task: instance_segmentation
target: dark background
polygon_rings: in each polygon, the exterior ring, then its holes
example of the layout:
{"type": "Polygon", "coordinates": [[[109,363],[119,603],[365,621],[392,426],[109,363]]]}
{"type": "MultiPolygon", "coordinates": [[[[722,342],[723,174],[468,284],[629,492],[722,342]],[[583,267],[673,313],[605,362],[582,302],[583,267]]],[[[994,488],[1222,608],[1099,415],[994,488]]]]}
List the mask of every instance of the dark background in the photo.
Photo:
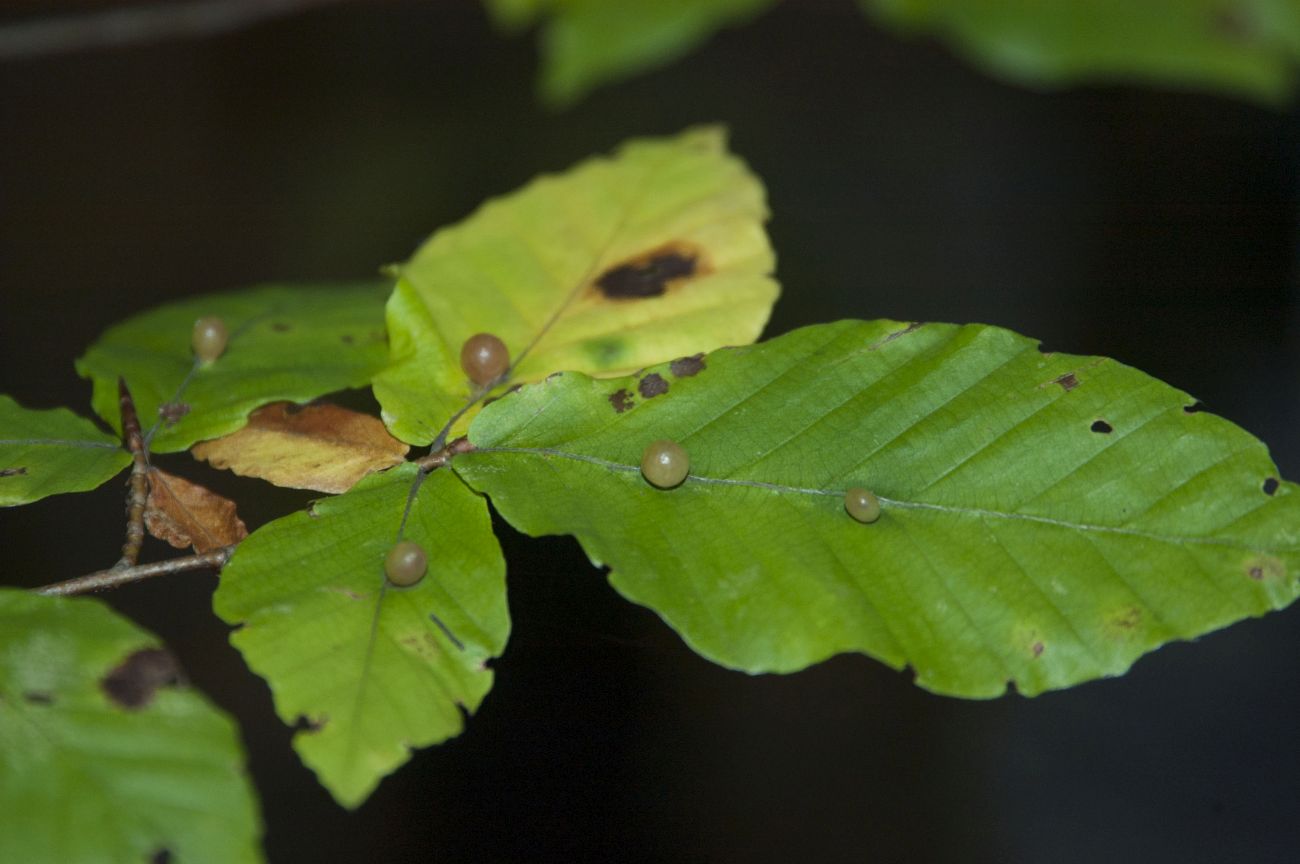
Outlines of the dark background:
{"type": "MultiPolygon", "coordinates": [[[[544,170],[557,170],[636,134],[668,134],[702,121],[729,124],[734,147],[768,183],[783,294],[768,333],[841,317],[985,321],[1038,336],[1052,349],[1111,355],[1171,382],[1269,442],[1284,476],[1300,477],[1296,285],[1297,116],[1206,96],[1111,87],[1045,94],[996,83],[929,42],[906,42],[864,24],[848,1],[787,4],[669,68],[599,92],[566,114],[544,111],[532,96],[536,60],[531,41],[495,35],[475,2],[350,3],[214,38],[0,63],[0,389],[30,406],[88,406],[89,386],[75,377],[71,362],[107,324],[164,300],[266,280],[363,276],[407,255],[427,233],[544,170]]],[[[1125,677],[1038,697],[971,702],[935,697],[865,657],[841,657],[794,676],[753,678],[719,669],[690,653],[652,613],[620,601],[570,539],[527,540],[503,527],[515,629],[492,692],[461,738],[419,753],[354,814],[339,809],[292,753],[263,683],[246,671],[209,606],[215,576],[177,576],[116,591],[109,602],[168,641],[197,685],[240,720],[263,807],[270,861],[711,861],[1283,862],[1300,846],[1300,642],[1295,609],[1155,652],[1125,677]]],[[[120,484],[0,512],[2,582],[34,585],[97,569],[114,561],[122,532],[120,484]]],[[[305,498],[204,470],[183,455],[162,460],[241,498],[251,528],[305,498]]]]}

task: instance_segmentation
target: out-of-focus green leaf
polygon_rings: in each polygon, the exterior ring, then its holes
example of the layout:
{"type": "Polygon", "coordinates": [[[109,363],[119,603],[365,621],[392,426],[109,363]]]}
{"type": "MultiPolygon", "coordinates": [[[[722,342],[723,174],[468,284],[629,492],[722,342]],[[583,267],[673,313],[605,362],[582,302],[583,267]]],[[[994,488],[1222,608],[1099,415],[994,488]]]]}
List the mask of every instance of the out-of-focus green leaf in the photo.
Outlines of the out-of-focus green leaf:
{"type": "Polygon", "coordinates": [[[519,29],[535,23],[541,23],[541,96],[556,106],[569,106],[597,86],[664,65],[694,50],[716,31],[727,26],[743,24],[771,5],[775,0],[485,0],[496,22],[507,29],[519,29]]]}
{"type": "Polygon", "coordinates": [[[225,715],[177,679],[180,669],[154,638],[94,600],[49,597],[0,588],[0,806],[6,828],[0,832],[0,862],[145,862],[161,860],[218,864],[259,861],[260,822],[253,790],[243,768],[243,755],[236,728],[225,715]]]}
{"type": "Polygon", "coordinates": [[[101,431],[92,423],[66,409],[32,410],[22,408],[11,398],[0,394],[0,506],[26,504],[54,494],[92,490],[120,472],[130,461],[130,457],[115,438],[101,431]]]}
{"type": "MultiPolygon", "coordinates": [[[[485,204],[464,222],[437,232],[399,271],[401,277],[387,307],[393,364],[375,379],[374,388],[391,432],[411,444],[428,444],[456,412],[468,403],[475,389],[460,367],[460,348],[471,335],[488,331],[503,340],[516,364],[498,389],[567,368],[595,374],[624,373],[662,359],[756,339],[779,290],[770,276],[774,259],[762,226],[767,214],[761,183],[727,150],[721,130],[695,129],[674,138],[632,141],[611,158],[592,158],[562,175],[541,177],[514,194],[485,204]]],[[[456,434],[468,425],[468,412],[452,430],[456,434]]]]}
{"type": "Polygon", "coordinates": [[[1267,102],[1278,102],[1292,93],[1300,54],[1300,5],[1293,0],[1000,0],[858,0],[871,18],[906,32],[932,34],[952,43],[956,49],[992,72],[1021,83],[1038,86],[1101,81],[1131,81],[1190,89],[1204,89],[1267,102]]]}
{"type": "Polygon", "coordinates": [[[514,525],[529,535],[575,533],[593,562],[611,565],[610,581],[627,598],[657,610],[698,652],[722,664],[753,672],[795,670],[842,651],[862,651],[896,668],[911,664],[919,686],[967,698],[997,696],[1010,682],[1027,695],[1125,671],[1137,657],[1172,639],[1186,639],[1293,602],[1300,588],[1300,495],[1295,484],[1280,481],[1264,445],[1236,426],[1199,410],[1187,395],[1113,360],[1041,353],[1034,341],[992,326],[842,322],[802,329],[770,342],[649,369],[638,378],[602,381],[567,373],[507,396],[485,409],[470,429],[476,450],[451,463],[514,525]],[[649,441],[678,440],[690,455],[692,473],[682,486],[663,492],[643,481],[637,466],[649,441]],[[845,514],[843,493],[856,485],[878,493],[884,512],[875,524],[860,524],[845,514]]]}
{"type": "Polygon", "coordinates": [[[294,747],[340,804],[353,808],[365,800],[381,778],[409,759],[411,749],[431,745],[461,732],[463,710],[473,712],[491,687],[492,674],[485,663],[502,652],[509,632],[502,553],[492,532],[486,504],[450,471],[434,471],[412,492],[419,470],[410,463],[366,478],[346,494],[316,502],[307,510],[267,524],[243,542],[224,571],[213,603],[218,616],[240,628],[231,637],[251,669],[269,682],[278,714],[287,724],[305,720],[308,727],[294,737],[294,747]],[[393,588],[385,578],[384,559],[400,533],[425,548],[430,566],[423,580],[411,588],[393,588]],[[455,645],[432,617],[444,623],[464,647],[455,645]]]}
{"type": "Polygon", "coordinates": [[[107,330],[76,364],[79,374],[93,380],[93,408],[103,419],[121,431],[116,379],[121,375],[130,386],[144,430],[162,420],[150,446],[154,452],[182,451],[195,442],[228,434],[243,426],[250,411],[268,402],[282,400],[303,402],[335,390],[366,385],[388,359],[382,309],[390,285],[374,282],[344,285],[268,285],[236,293],[204,296],[152,309],[107,330]],[[230,334],[225,352],[212,363],[197,365],[190,345],[194,321],[208,315],[222,318],[230,334]],[[166,417],[159,415],[163,406],[171,406],[166,417]]]}

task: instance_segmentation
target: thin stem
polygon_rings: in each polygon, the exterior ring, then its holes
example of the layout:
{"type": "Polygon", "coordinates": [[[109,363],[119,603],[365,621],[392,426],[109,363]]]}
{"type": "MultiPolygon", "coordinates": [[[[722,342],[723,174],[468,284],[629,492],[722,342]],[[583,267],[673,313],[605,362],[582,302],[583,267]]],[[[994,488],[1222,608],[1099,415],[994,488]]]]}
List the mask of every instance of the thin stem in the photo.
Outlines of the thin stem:
{"type": "Polygon", "coordinates": [[[148,458],[135,405],[124,379],[119,376],[118,385],[124,442],[133,459],[127,502],[128,519],[125,542],[122,548],[122,555],[114,569],[131,567],[137,564],[144,536],[144,514],[149,493],[148,458]]]}
{"type": "Polygon", "coordinates": [[[227,563],[234,551],[235,545],[230,545],[198,554],[142,565],[104,570],[68,580],[32,589],[36,593],[47,595],[69,596],[108,589],[158,576],[208,568],[219,569],[227,563]]]}
{"type": "Polygon", "coordinates": [[[26,58],[94,49],[112,48],[178,38],[198,38],[237,30],[263,20],[290,15],[314,7],[335,3],[341,0],[198,0],[194,3],[168,0],[145,5],[23,21],[0,26],[0,59],[26,58]]]}

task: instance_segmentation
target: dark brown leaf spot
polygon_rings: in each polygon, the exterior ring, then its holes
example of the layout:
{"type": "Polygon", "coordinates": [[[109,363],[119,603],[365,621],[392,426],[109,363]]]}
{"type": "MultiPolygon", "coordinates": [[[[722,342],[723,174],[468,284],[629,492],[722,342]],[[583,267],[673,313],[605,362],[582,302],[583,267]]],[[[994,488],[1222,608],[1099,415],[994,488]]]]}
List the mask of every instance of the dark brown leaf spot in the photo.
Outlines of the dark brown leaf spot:
{"type": "Polygon", "coordinates": [[[178,402],[169,402],[159,407],[158,412],[160,416],[166,424],[171,425],[176,423],[190,412],[191,407],[188,403],[178,402]]]}
{"type": "Polygon", "coordinates": [[[611,404],[617,413],[622,413],[628,410],[634,406],[635,402],[630,392],[625,389],[620,389],[608,397],[611,404]]]}
{"type": "Polygon", "coordinates": [[[350,345],[354,344],[355,340],[351,334],[342,334],[339,339],[345,344],[350,345]]]}
{"type": "Polygon", "coordinates": [[[54,703],[54,696],[50,693],[42,691],[28,691],[23,693],[23,699],[30,704],[46,706],[54,703]]]}
{"type": "Polygon", "coordinates": [[[1274,495],[1279,487],[1279,481],[1277,478],[1269,477],[1264,482],[1262,486],[1262,490],[1265,494],[1270,496],[1274,495]]]}
{"type": "Polygon", "coordinates": [[[1184,406],[1182,410],[1187,414],[1194,414],[1204,411],[1204,405],[1199,401],[1195,401],[1188,405],[1184,406]]]}
{"type": "Polygon", "coordinates": [[[173,857],[171,851],[165,847],[157,850],[149,859],[149,864],[171,864],[173,857]]]}
{"type": "Polygon", "coordinates": [[[1041,656],[1045,647],[1043,641],[1035,641],[1031,647],[1032,652],[1034,657],[1037,658],[1041,656]]]}
{"type": "Polygon", "coordinates": [[[670,386],[666,379],[656,373],[651,373],[640,380],[638,384],[638,390],[642,397],[648,399],[667,393],[670,386]]]}
{"type": "Polygon", "coordinates": [[[23,475],[27,474],[27,468],[25,467],[19,466],[0,469],[0,478],[23,475]]]}
{"type": "Polygon", "coordinates": [[[1135,606],[1129,606],[1122,610],[1112,618],[1110,622],[1113,627],[1121,631],[1127,632],[1135,630],[1141,623],[1142,619],[1142,610],[1135,606]]]}
{"type": "Polygon", "coordinates": [[[1054,382],[1062,387],[1062,389],[1068,392],[1079,386],[1079,382],[1074,372],[1070,372],[1056,378],[1054,382]]]}
{"type": "Polygon", "coordinates": [[[287,332],[292,329],[289,323],[281,321],[275,321],[271,326],[273,331],[282,333],[287,332]]]}
{"type": "Polygon", "coordinates": [[[328,720],[324,718],[318,721],[313,720],[304,715],[299,715],[292,727],[293,731],[304,733],[315,733],[323,729],[328,720]]]}
{"type": "Polygon", "coordinates": [[[701,274],[705,269],[701,264],[701,252],[682,243],[672,243],[657,248],[609,268],[595,280],[595,285],[604,297],[617,300],[656,297],[665,294],[671,286],[701,274]]]}
{"type": "Polygon", "coordinates": [[[1110,434],[1113,430],[1113,428],[1107,421],[1099,419],[1091,424],[1090,429],[1092,432],[1102,434],[1110,434]]]}
{"type": "Polygon", "coordinates": [[[151,648],[134,652],[102,680],[101,685],[109,699],[120,706],[129,709],[138,709],[150,704],[158,687],[179,685],[182,679],[180,667],[173,656],[165,650],[151,648]]]}
{"type": "Polygon", "coordinates": [[[704,370],[706,367],[702,353],[674,360],[670,365],[670,373],[678,378],[691,377],[704,370]]]}
{"type": "Polygon", "coordinates": [[[1286,566],[1281,559],[1268,555],[1261,555],[1250,559],[1246,562],[1244,567],[1246,575],[1254,581],[1279,581],[1286,576],[1286,566]]]}

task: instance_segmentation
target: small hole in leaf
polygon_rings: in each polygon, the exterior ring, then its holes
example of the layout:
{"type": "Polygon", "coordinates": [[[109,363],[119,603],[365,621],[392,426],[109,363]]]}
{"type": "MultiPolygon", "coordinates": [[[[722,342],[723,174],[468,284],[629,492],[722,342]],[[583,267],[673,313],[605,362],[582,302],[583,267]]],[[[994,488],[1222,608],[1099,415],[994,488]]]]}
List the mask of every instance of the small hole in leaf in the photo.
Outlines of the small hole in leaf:
{"type": "Polygon", "coordinates": [[[1264,482],[1262,486],[1262,490],[1265,494],[1270,496],[1274,495],[1279,487],[1279,480],[1270,476],[1264,482]]]}
{"type": "Polygon", "coordinates": [[[1109,423],[1104,420],[1096,420],[1090,427],[1091,431],[1095,433],[1108,434],[1112,432],[1113,428],[1109,423]]]}

